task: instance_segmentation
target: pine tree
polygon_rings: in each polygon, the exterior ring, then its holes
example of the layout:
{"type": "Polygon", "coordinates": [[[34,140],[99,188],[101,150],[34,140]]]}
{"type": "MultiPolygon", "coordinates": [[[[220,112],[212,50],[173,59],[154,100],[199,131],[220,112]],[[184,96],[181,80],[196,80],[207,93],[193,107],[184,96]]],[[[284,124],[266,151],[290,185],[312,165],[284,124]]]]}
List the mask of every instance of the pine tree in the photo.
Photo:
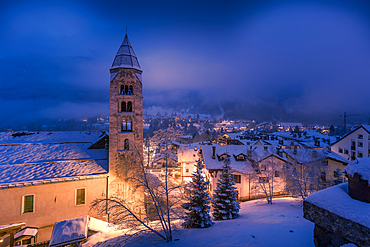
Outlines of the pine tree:
{"type": "Polygon", "coordinates": [[[230,160],[226,157],[224,161],[223,170],[218,183],[217,182],[217,187],[213,196],[212,204],[213,208],[213,216],[215,220],[221,220],[234,219],[239,216],[239,211],[240,207],[239,202],[236,201],[237,197],[237,192],[235,186],[234,188],[235,183],[232,179],[231,169],[230,164],[230,160]]]}
{"type": "Polygon", "coordinates": [[[186,214],[185,221],[182,225],[186,228],[206,228],[212,225],[213,223],[209,214],[210,207],[209,204],[211,199],[207,190],[207,187],[209,183],[205,181],[202,172],[204,166],[200,160],[197,160],[196,171],[192,175],[192,182],[191,187],[189,191],[190,194],[189,199],[189,203],[185,203],[181,206],[187,211],[186,214]]]}

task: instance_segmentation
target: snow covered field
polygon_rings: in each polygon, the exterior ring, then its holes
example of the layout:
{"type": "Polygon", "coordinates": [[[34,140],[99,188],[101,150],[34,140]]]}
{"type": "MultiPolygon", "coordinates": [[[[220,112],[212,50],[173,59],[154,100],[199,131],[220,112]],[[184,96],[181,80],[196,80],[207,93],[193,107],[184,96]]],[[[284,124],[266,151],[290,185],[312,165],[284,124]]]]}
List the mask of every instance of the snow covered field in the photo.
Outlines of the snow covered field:
{"type": "MultiPolygon", "coordinates": [[[[280,198],[273,200],[273,205],[268,205],[265,200],[258,200],[241,203],[240,217],[234,220],[218,221],[211,227],[206,229],[183,229],[174,232],[174,238],[179,240],[168,243],[164,241],[154,240],[150,238],[144,238],[136,239],[135,242],[131,242],[124,246],[174,246],[179,247],[202,246],[246,246],[250,247],[254,246],[263,247],[281,246],[288,247],[314,246],[313,241],[313,232],[314,224],[303,218],[303,213],[300,201],[292,198],[280,198]]],[[[99,247],[118,246],[122,243],[123,238],[117,237],[98,244],[99,247]]]]}

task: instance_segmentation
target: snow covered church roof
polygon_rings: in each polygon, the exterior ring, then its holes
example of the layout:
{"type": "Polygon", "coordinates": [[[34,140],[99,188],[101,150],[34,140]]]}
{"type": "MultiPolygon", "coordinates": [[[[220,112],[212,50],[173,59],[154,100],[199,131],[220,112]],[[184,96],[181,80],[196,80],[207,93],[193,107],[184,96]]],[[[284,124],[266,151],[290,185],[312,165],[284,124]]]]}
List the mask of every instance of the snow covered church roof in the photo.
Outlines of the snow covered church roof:
{"type": "Polygon", "coordinates": [[[105,149],[88,149],[91,145],[102,133],[98,132],[61,131],[57,132],[44,132],[23,134],[18,136],[13,133],[6,132],[0,133],[0,189],[7,188],[36,185],[38,184],[87,179],[106,176],[108,172],[108,155],[105,149]]]}
{"type": "Polygon", "coordinates": [[[142,71],[135,53],[129,41],[127,34],[126,34],[122,43],[116,55],[112,65],[111,69],[118,68],[131,68],[136,69],[142,71]]]}

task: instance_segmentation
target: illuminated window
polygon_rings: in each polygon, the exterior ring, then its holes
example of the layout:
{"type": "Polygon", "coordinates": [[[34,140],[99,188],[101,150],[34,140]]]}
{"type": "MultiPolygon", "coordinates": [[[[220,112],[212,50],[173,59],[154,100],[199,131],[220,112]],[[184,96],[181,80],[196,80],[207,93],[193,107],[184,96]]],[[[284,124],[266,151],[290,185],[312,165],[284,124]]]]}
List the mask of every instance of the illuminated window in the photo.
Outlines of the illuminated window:
{"type": "Polygon", "coordinates": [[[259,177],[259,182],[262,183],[268,183],[269,182],[269,178],[267,177],[259,177]]]}
{"type": "Polygon", "coordinates": [[[23,196],[23,213],[27,213],[34,212],[34,195],[25,195],[27,196],[23,196]]]}
{"type": "Polygon", "coordinates": [[[82,205],[86,203],[85,200],[85,188],[78,188],[80,189],[76,189],[76,200],[75,198],[76,205],[82,205]]]}

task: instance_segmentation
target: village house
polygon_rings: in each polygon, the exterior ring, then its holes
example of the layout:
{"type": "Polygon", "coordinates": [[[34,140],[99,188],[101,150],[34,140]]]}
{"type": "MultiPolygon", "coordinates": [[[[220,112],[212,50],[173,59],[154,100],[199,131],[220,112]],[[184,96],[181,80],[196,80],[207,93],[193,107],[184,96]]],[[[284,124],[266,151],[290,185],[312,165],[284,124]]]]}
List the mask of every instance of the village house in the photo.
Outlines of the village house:
{"type": "Polygon", "coordinates": [[[331,145],[331,150],[346,159],[351,160],[355,160],[361,158],[370,157],[370,125],[361,125],[331,145]]]}
{"type": "Polygon", "coordinates": [[[191,181],[191,174],[194,172],[196,163],[198,159],[205,164],[204,172],[207,180],[210,182],[209,189],[212,194],[220,177],[225,159],[229,159],[234,181],[238,192],[238,200],[244,200],[259,197],[264,195],[260,185],[262,183],[274,182],[274,194],[281,194],[286,193],[285,186],[285,180],[283,171],[284,165],[288,161],[282,154],[280,156],[276,154],[272,147],[263,146],[228,145],[219,145],[215,144],[209,145],[201,145],[199,148],[194,144],[181,148],[179,152],[179,162],[182,172],[182,177],[184,181],[191,181]],[[268,170],[272,173],[266,174],[268,170]]]}
{"type": "MultiPolygon", "coordinates": [[[[0,225],[23,223],[28,227],[35,229],[30,236],[16,235],[15,244],[27,244],[49,240],[54,222],[66,219],[87,215],[91,215],[101,218],[94,210],[89,211],[92,200],[107,196],[108,162],[108,154],[105,150],[105,145],[98,149],[89,149],[95,142],[107,138],[104,133],[96,131],[88,132],[71,131],[69,132],[60,132],[18,133],[6,132],[0,133],[0,198],[2,198],[0,205],[1,216],[0,225]]],[[[9,235],[0,237],[3,241],[0,246],[9,246],[9,235]]],[[[102,219],[108,220],[105,215],[102,219]]]]}

